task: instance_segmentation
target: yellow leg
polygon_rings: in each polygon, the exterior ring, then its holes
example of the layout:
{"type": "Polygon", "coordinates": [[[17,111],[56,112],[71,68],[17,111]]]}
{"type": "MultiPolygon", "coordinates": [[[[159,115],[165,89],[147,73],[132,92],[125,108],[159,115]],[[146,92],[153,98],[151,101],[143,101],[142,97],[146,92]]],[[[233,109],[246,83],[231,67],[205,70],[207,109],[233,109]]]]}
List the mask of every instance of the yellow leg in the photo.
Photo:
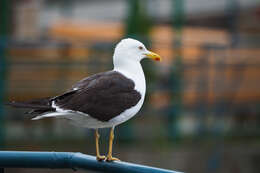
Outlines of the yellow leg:
{"type": "Polygon", "coordinates": [[[108,154],[106,160],[107,161],[109,162],[114,161],[120,161],[118,158],[112,157],[112,148],[114,136],[114,127],[112,127],[110,131],[109,145],[109,149],[108,154]]]}
{"type": "Polygon", "coordinates": [[[96,148],[96,159],[99,161],[105,160],[106,157],[105,156],[101,156],[99,150],[99,138],[100,136],[98,132],[98,129],[95,130],[95,134],[96,148]]]}

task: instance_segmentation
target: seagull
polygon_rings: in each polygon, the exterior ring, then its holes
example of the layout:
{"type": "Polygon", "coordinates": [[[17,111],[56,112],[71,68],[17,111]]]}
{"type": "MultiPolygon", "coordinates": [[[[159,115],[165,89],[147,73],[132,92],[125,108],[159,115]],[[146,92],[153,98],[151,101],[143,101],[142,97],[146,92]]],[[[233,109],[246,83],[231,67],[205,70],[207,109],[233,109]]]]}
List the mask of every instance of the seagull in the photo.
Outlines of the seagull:
{"type": "Polygon", "coordinates": [[[146,90],[146,85],[145,76],[140,61],[145,58],[152,59],[156,61],[161,61],[161,57],[157,54],[146,49],[143,43],[137,40],[129,38],[127,38],[120,41],[116,46],[114,51],[113,60],[114,69],[110,71],[98,73],[81,80],[72,86],[72,88],[58,96],[31,100],[22,102],[13,101],[8,103],[8,105],[18,108],[27,108],[32,109],[26,113],[34,115],[33,120],[37,120],[51,117],[68,119],[75,125],[95,130],[96,158],[99,161],[118,161],[120,160],[112,156],[112,148],[114,137],[114,127],[128,120],[138,113],[142,106],[144,101],[146,90]],[[100,155],[99,146],[99,136],[98,128],[111,128],[109,140],[109,148],[107,156],[100,155]]]}

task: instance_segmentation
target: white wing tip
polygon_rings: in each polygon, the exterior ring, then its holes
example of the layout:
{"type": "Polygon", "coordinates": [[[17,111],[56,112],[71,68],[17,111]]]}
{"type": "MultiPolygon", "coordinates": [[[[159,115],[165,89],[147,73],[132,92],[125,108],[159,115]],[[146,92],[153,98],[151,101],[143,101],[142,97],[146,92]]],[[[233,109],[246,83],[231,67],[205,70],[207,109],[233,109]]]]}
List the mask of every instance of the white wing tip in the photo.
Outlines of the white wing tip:
{"type": "Polygon", "coordinates": [[[38,120],[44,118],[43,116],[37,116],[31,119],[32,120],[38,120]]]}

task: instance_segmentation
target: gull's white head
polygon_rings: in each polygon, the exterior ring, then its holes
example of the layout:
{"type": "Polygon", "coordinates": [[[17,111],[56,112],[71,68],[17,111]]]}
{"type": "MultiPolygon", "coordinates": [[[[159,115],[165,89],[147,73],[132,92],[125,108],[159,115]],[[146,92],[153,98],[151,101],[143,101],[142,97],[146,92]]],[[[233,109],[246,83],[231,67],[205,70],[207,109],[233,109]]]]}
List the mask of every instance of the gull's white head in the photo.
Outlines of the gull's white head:
{"type": "Polygon", "coordinates": [[[137,40],[129,38],[121,40],[121,41],[116,45],[113,58],[115,68],[117,66],[124,66],[128,64],[137,63],[139,63],[142,59],[146,58],[150,58],[154,60],[159,61],[161,60],[161,57],[159,55],[148,50],[146,48],[144,45],[144,44],[137,40]]]}

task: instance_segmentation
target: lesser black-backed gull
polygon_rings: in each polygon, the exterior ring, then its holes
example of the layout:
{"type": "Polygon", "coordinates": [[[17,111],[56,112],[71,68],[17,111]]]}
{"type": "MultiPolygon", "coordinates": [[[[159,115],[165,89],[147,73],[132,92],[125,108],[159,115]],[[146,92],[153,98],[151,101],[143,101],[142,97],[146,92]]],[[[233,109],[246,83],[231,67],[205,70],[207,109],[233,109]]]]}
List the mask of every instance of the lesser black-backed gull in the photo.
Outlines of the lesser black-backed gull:
{"type": "Polygon", "coordinates": [[[116,46],[113,57],[114,69],[110,71],[99,73],[83,79],[75,84],[71,89],[60,95],[52,97],[24,102],[19,102],[13,101],[8,104],[12,106],[22,108],[28,108],[32,109],[29,113],[37,116],[32,119],[37,120],[48,117],[63,118],[71,120],[75,124],[79,126],[95,129],[96,149],[96,154],[97,160],[113,161],[119,159],[112,157],[112,146],[114,135],[114,127],[128,120],[135,115],[136,115],[142,106],[144,101],[146,89],[146,83],[144,73],[140,61],[145,58],[150,58],[157,61],[161,60],[160,56],[155,53],[148,51],[144,45],[140,42],[131,38],[127,38],[120,41],[116,46]],[[107,156],[101,156],[99,152],[99,138],[98,129],[101,128],[111,128],[109,143],[109,150],[107,156]]]}

